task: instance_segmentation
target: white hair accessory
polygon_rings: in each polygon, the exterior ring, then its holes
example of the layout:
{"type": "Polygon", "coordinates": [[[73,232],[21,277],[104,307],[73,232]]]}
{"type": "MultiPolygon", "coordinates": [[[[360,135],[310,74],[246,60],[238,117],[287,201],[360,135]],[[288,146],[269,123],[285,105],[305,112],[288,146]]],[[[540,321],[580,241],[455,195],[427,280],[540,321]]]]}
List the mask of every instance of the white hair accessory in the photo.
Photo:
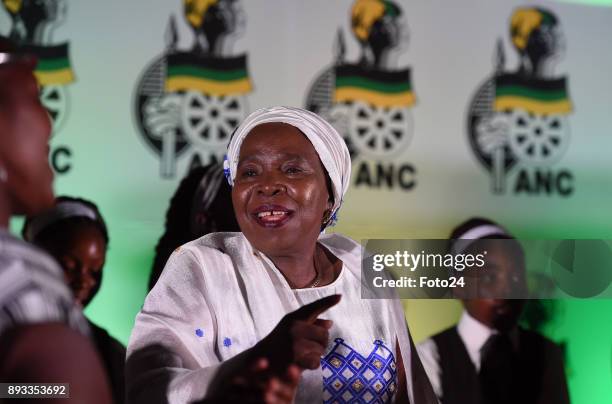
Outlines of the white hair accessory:
{"type": "Polygon", "coordinates": [[[95,211],[89,207],[77,201],[61,201],[55,205],[52,209],[44,213],[33,218],[29,221],[24,233],[24,237],[26,241],[33,241],[38,234],[51,225],[61,220],[73,217],[84,217],[96,222],[100,220],[95,211]]]}
{"type": "Polygon", "coordinates": [[[454,239],[451,250],[455,254],[459,254],[466,250],[474,241],[474,240],[490,238],[492,236],[509,236],[507,232],[502,228],[496,225],[488,224],[482,224],[468,230],[454,239]]]}

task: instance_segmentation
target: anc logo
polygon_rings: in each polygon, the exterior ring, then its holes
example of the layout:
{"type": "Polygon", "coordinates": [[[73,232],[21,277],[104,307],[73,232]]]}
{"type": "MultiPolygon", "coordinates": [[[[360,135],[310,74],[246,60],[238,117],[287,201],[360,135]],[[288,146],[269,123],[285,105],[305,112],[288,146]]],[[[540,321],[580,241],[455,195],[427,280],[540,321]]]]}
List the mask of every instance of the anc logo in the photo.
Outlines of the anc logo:
{"type": "Polygon", "coordinates": [[[160,158],[160,172],[162,178],[172,178],[176,175],[178,159],[182,155],[188,155],[187,169],[213,161],[221,161],[231,134],[247,112],[247,102],[246,95],[252,91],[252,85],[248,74],[246,55],[229,56],[231,46],[237,36],[243,32],[244,24],[243,12],[237,0],[185,0],[183,5],[184,17],[194,36],[194,46],[188,50],[177,50],[178,35],[175,20],[171,17],[166,38],[166,50],[145,69],[137,85],[134,100],[135,119],[139,130],[147,143],[160,158]]]}
{"type": "MultiPolygon", "coordinates": [[[[10,17],[11,21],[10,30],[7,35],[10,40],[17,44],[20,50],[35,55],[38,61],[35,72],[40,88],[41,101],[49,113],[53,123],[53,135],[59,131],[66,119],[69,103],[69,96],[67,85],[75,81],[75,76],[70,63],[68,43],[54,44],[53,37],[54,30],[64,22],[67,12],[66,0],[2,0],[3,7],[10,17]]],[[[52,166],[57,173],[66,173],[72,168],[67,161],[73,153],[67,146],[55,146],[51,151],[50,155],[52,166]]]]}
{"type": "Polygon", "coordinates": [[[573,175],[567,170],[553,171],[550,167],[563,156],[569,143],[569,127],[567,118],[573,108],[568,92],[566,78],[554,76],[554,63],[560,58],[564,49],[564,44],[559,21],[550,11],[530,7],[515,9],[510,22],[510,39],[518,55],[519,65],[515,71],[504,71],[505,58],[502,41],[498,41],[495,71],[478,89],[469,107],[467,127],[470,144],[480,162],[490,173],[493,193],[500,194],[506,192],[508,175],[513,173],[514,183],[512,190],[515,194],[550,194],[557,193],[566,197],[573,192],[573,175]]]}
{"type": "Polygon", "coordinates": [[[324,70],[314,81],[307,96],[306,108],[323,116],[330,121],[343,136],[358,167],[355,186],[414,188],[415,168],[407,162],[396,165],[389,161],[401,155],[410,142],[412,135],[412,120],[411,107],[416,103],[411,81],[411,70],[407,68],[397,69],[392,62],[393,57],[407,42],[405,26],[401,8],[395,2],[379,0],[356,0],[351,9],[351,31],[360,46],[360,60],[355,63],[345,61],[345,46],[343,34],[339,30],[336,46],[336,56],[332,66],[324,70]]]}

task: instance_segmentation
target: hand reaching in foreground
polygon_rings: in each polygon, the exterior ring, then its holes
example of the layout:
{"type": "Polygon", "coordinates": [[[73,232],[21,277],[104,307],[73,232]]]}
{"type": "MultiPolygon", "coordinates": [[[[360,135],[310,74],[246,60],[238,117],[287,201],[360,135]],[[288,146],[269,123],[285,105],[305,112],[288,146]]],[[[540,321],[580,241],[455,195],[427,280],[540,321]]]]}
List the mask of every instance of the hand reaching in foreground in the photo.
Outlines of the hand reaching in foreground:
{"type": "Polygon", "coordinates": [[[282,375],[276,375],[271,372],[268,360],[263,358],[258,358],[249,368],[241,369],[228,380],[223,383],[223,387],[216,390],[215,394],[197,403],[200,404],[215,404],[220,403],[243,404],[287,404],[292,403],[295,395],[301,372],[297,365],[291,365],[287,367],[286,372],[282,375]]]}
{"type": "Polygon", "coordinates": [[[302,369],[315,369],[319,367],[321,357],[327,348],[329,337],[329,331],[333,321],[316,318],[321,314],[339,302],[341,295],[331,295],[303,306],[297,310],[286,315],[282,319],[272,332],[256,345],[253,348],[259,357],[265,357],[270,361],[271,369],[281,371],[291,364],[295,364],[302,369]]]}
{"type": "Polygon", "coordinates": [[[327,348],[329,337],[329,330],[332,325],[332,321],[319,319],[317,317],[340,301],[340,295],[331,295],[308,304],[284,316],[271,333],[250,349],[225,362],[213,383],[215,387],[201,404],[226,402],[233,403],[262,403],[271,404],[292,403],[301,373],[304,369],[315,369],[319,367],[321,358],[327,348]]]}

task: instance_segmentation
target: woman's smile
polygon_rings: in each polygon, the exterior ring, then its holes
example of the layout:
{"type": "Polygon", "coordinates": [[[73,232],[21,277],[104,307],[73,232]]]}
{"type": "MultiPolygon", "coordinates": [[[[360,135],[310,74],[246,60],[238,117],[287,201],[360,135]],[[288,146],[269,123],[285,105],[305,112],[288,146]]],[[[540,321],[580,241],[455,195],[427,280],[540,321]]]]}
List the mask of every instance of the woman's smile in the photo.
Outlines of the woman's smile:
{"type": "Polygon", "coordinates": [[[291,219],[293,212],[292,210],[288,209],[281,205],[264,204],[256,208],[251,215],[259,225],[268,228],[272,228],[281,227],[291,219]]]}

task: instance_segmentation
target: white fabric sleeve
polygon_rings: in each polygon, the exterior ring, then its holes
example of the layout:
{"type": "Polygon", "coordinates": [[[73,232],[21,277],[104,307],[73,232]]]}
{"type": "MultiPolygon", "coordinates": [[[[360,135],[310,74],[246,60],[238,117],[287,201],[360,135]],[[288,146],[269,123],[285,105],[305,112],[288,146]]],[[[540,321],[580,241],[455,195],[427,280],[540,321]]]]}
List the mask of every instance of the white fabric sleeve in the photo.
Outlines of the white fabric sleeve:
{"type": "Polygon", "coordinates": [[[429,338],[419,343],[416,347],[426,373],[429,379],[436,396],[441,399],[442,397],[441,374],[441,370],[439,364],[439,355],[436,343],[433,339],[429,338]]]}
{"type": "Polygon", "coordinates": [[[216,323],[214,314],[207,303],[203,273],[204,269],[195,254],[187,249],[180,248],[171,255],[156,285],[147,296],[143,307],[137,316],[127,349],[126,378],[127,403],[189,403],[203,398],[206,394],[210,384],[220,365],[216,350],[216,323]]]}

